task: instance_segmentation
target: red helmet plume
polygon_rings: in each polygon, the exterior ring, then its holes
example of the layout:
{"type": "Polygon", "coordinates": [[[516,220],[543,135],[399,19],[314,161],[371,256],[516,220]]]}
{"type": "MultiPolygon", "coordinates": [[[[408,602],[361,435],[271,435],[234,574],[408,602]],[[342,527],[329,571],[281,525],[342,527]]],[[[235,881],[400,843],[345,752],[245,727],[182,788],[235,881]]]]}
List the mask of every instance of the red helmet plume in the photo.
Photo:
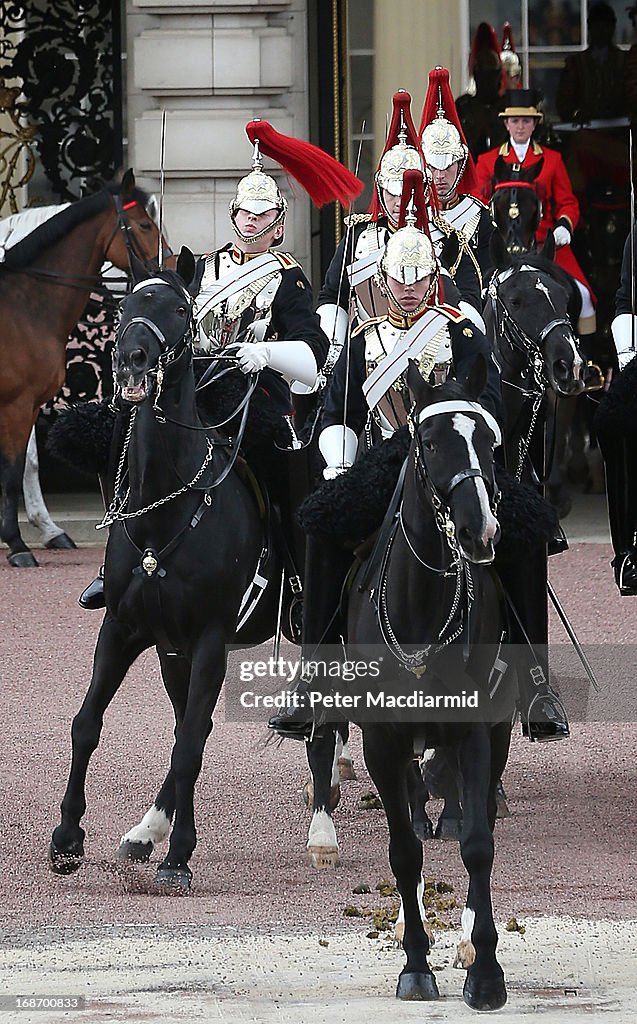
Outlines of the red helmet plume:
{"type": "Polygon", "coordinates": [[[246,125],[246,134],[252,143],[258,143],[260,152],[274,160],[303,187],[314,204],[319,208],[329,202],[337,200],[344,206],[348,206],[364,189],[364,183],[337,160],[315,145],[279,133],[266,120],[254,119],[246,125]]]}
{"type": "Polygon", "coordinates": [[[393,110],[385,145],[381,155],[375,177],[375,188],[369,208],[372,220],[376,220],[385,213],[381,200],[381,190],[389,184],[387,176],[391,177],[392,184],[390,190],[395,188],[395,195],[399,194],[398,189],[403,173],[407,168],[414,169],[422,167],[422,157],[418,137],[411,113],[411,94],[401,89],[393,95],[393,110]]]}

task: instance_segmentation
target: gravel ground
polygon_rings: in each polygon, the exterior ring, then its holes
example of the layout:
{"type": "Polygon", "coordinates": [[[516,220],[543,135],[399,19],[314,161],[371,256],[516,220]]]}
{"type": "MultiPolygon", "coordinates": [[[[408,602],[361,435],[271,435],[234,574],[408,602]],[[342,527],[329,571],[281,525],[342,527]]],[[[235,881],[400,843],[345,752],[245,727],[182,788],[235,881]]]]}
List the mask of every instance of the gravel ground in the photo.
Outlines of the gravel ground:
{"type": "MultiPolygon", "coordinates": [[[[313,959],[342,956],[349,965],[343,998],[354,1001],[392,990],[401,955],[386,953],[381,967],[376,962],[378,945],[364,938],[369,921],[342,916],[347,903],[368,911],[393,905],[373,889],[379,879],[390,877],[383,810],[361,810],[360,798],[372,788],[360,753],[360,734],[354,729],[352,747],[359,780],[346,785],[336,819],[343,864],[332,872],[312,872],[303,859],[309,819],[299,794],[307,773],[301,744],[266,745],[262,726],[227,723],[217,713],[195,799],[199,841],[191,863],[195,875],[190,898],[161,898],[153,888],[154,864],[124,869],[114,858],[119,838],[149,807],[169,762],[173,723],[153,653],[135,665],[107,715],[101,744],[91,764],[87,789],[86,864],[76,876],[54,877],[46,866],[46,851],[68,772],[70,721],[86,690],[100,614],[81,611],[75,599],[101,561],[99,548],[70,552],[39,552],[40,570],[14,570],[0,559],[0,643],[4,704],[2,872],[0,876],[1,968],[12,993],[26,963],[37,965],[32,943],[44,952],[47,982],[55,976],[60,939],[66,955],[97,972],[89,943],[94,941],[116,967],[119,948],[131,972],[136,967],[135,950],[167,946],[162,986],[171,975],[178,991],[206,985],[206,971],[199,979],[196,956],[186,977],[174,977],[190,956],[175,952],[175,927],[183,939],[194,933],[228,957],[229,987],[218,992],[222,1013],[209,1008],[208,1020],[306,1020],[291,1008],[297,999],[323,1000],[323,988],[303,988],[298,978],[305,968],[289,956],[280,1015],[275,1015],[277,972],[264,982],[258,970],[270,942],[292,943],[313,959]],[[372,894],[354,897],[351,889],[365,881],[372,894]],[[103,929],[115,925],[128,929],[120,939],[103,929]],[[316,951],[319,933],[329,936],[330,947],[316,951]],[[113,949],[91,934],[113,936],[113,949]],[[353,969],[354,950],[363,952],[362,964],[353,969]]],[[[636,722],[575,722],[569,742],[533,746],[516,734],[505,779],[513,816],[497,825],[493,893],[496,921],[543,916],[589,920],[567,926],[566,936],[580,932],[581,963],[595,963],[602,947],[613,962],[579,980],[595,994],[594,1006],[541,1007],[579,1020],[578,1014],[623,1013],[621,1000],[613,1009],[612,985],[636,986],[637,903],[634,882],[637,726],[636,722]],[[612,972],[625,962],[628,974],[621,979],[612,972]],[[599,977],[612,991],[604,996],[599,977]]],[[[609,547],[579,543],[551,564],[553,582],[585,645],[604,641],[610,654],[600,674],[624,694],[634,687],[635,603],[617,596],[608,570],[609,547]]],[[[511,949],[529,950],[518,965],[519,1012],[533,1012],[533,995],[523,996],[524,985],[547,990],[582,970],[568,937],[569,967],[561,977],[555,953],[561,928],[539,924],[535,937],[503,934],[511,949]]],[[[451,885],[460,904],[465,899],[466,877],[455,844],[429,843],[425,849],[425,874],[451,885]]],[[[90,1019],[169,1020],[185,1018],[145,1010],[137,1000],[134,1014],[115,1001],[107,1016],[90,1019]]],[[[345,1019],[317,1005],[311,1021],[345,1019]]],[[[91,983],[104,994],[119,991],[113,981],[100,988],[99,972],[91,983]]],[[[427,1016],[444,1021],[446,1012],[442,1003],[427,1016]]],[[[357,1003],[360,1019],[368,1020],[372,1007],[357,1003]]],[[[393,1013],[396,1004],[384,1002],[374,1012],[393,1013]]],[[[446,918],[453,926],[459,919],[459,910],[451,910],[446,918]]],[[[461,974],[448,971],[459,994],[461,974]]],[[[416,1016],[410,1005],[400,1017],[416,1016]]]]}

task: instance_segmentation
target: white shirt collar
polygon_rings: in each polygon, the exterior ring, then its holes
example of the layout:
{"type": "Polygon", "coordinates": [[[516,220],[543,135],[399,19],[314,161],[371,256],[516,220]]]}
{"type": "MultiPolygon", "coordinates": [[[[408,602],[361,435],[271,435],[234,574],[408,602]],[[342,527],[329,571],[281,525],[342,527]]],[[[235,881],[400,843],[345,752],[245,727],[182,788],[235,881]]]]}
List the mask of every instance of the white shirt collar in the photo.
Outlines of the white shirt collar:
{"type": "Polygon", "coordinates": [[[530,140],[523,144],[518,144],[511,140],[511,145],[515,153],[519,163],[523,163],[527,153],[530,144],[530,140]]]}

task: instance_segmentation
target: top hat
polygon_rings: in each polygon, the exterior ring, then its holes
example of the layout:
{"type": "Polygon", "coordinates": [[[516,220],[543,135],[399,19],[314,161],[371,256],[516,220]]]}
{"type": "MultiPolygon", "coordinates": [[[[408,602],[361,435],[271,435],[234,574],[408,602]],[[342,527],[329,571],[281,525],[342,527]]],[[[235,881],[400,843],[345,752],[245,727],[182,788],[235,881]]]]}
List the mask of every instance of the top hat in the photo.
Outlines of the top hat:
{"type": "Polygon", "coordinates": [[[498,116],[502,118],[518,116],[528,116],[538,118],[538,123],[543,120],[543,113],[538,109],[539,95],[535,89],[514,89],[508,90],[505,94],[506,106],[504,110],[500,112],[498,116]]]}

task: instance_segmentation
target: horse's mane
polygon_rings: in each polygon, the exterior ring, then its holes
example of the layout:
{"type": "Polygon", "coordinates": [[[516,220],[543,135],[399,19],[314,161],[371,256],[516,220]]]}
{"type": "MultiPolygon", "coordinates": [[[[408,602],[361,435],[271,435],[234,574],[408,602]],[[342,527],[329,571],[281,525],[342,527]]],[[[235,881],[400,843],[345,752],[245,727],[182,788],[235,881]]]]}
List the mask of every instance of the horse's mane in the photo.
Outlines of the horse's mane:
{"type": "MultiPolygon", "coordinates": [[[[37,227],[24,238],[6,251],[5,259],[0,265],[0,269],[17,270],[27,266],[45,250],[58,242],[77,226],[108,208],[113,196],[119,193],[120,185],[106,187],[95,193],[74,202],[37,227]]],[[[150,197],[143,189],[135,188],[131,196],[145,209],[150,197]]]]}
{"type": "Polygon", "coordinates": [[[565,287],[569,294],[573,286],[570,276],[557,264],[553,260],[543,256],[539,253],[525,253],[527,254],[512,255],[510,258],[515,271],[524,266],[528,266],[548,274],[550,276],[565,287]]]}

